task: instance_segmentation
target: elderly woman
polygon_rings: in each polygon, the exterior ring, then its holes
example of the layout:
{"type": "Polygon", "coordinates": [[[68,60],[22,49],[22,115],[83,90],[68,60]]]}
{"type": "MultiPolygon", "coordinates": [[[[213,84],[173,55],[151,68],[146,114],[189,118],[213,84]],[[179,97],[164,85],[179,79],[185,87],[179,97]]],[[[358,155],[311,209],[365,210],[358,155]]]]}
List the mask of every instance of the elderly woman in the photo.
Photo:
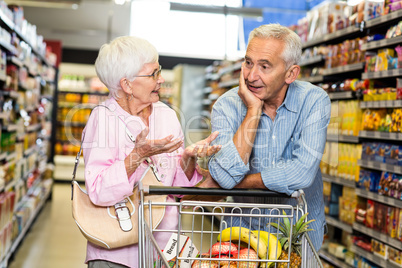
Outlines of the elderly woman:
{"type": "MultiPolygon", "coordinates": [[[[146,168],[144,161],[149,158],[157,167],[162,181],[165,186],[179,186],[184,187],[193,186],[202,180],[202,176],[197,172],[196,165],[197,157],[209,156],[220,150],[221,146],[209,146],[210,142],[215,139],[218,133],[213,133],[207,138],[184,149],[183,142],[183,133],[175,112],[167,106],[159,101],[158,93],[164,80],[161,74],[161,67],[158,62],[158,54],[155,48],[147,41],[133,36],[118,37],[110,43],[102,46],[95,63],[97,75],[110,91],[110,96],[102,105],[94,109],[83,132],[83,154],[85,162],[85,185],[90,198],[94,204],[102,206],[111,206],[132,194],[134,185],[139,181],[146,168]],[[127,135],[132,135],[131,139],[127,135]]],[[[86,262],[89,267],[138,267],[138,246],[134,245],[110,250],[96,246],[88,242],[86,262]]],[[[177,229],[177,207],[167,206],[164,218],[158,227],[169,230],[177,229]]],[[[162,232],[154,234],[160,248],[164,247],[170,235],[162,232]]],[[[174,201],[173,197],[169,196],[167,201],[174,201]]]]}

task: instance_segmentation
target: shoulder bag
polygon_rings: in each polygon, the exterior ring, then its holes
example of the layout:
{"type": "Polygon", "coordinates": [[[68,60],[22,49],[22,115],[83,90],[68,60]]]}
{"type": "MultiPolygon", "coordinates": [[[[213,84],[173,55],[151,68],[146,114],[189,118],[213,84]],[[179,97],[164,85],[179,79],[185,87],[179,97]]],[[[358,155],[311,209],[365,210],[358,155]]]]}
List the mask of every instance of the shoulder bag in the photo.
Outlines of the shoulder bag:
{"type": "MultiPolygon", "coordinates": [[[[149,214],[149,209],[144,209],[144,219],[139,219],[138,212],[140,200],[140,196],[137,185],[135,188],[132,195],[113,206],[98,206],[92,203],[86,191],[80,187],[79,183],[75,179],[76,171],[78,166],[82,148],[81,148],[76,157],[72,180],[72,193],[71,197],[72,203],[72,215],[79,229],[87,240],[94,244],[107,249],[112,249],[132,245],[138,243],[138,228],[139,220],[145,220],[149,223],[149,219],[152,219],[152,227],[155,228],[159,225],[164,215],[166,206],[161,206],[152,205],[151,210],[151,218],[149,214]]],[[[148,157],[147,161],[148,167],[141,178],[142,185],[163,185],[159,178],[156,168],[148,157]]],[[[144,203],[153,202],[166,202],[167,195],[144,195],[144,203]]],[[[134,142],[133,137],[130,132],[129,137],[134,142]]]]}

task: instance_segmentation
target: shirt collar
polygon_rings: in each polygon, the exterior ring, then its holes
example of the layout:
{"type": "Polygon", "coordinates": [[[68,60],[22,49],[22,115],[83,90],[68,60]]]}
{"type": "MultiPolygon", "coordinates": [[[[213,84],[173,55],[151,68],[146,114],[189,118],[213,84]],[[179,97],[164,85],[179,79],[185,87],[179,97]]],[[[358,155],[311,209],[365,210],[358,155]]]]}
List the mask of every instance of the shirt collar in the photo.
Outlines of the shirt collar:
{"type": "Polygon", "coordinates": [[[283,106],[290,111],[294,112],[296,113],[300,111],[300,108],[302,104],[301,95],[301,89],[300,85],[298,81],[295,81],[289,85],[285,99],[282,105],[280,106],[283,106]]]}

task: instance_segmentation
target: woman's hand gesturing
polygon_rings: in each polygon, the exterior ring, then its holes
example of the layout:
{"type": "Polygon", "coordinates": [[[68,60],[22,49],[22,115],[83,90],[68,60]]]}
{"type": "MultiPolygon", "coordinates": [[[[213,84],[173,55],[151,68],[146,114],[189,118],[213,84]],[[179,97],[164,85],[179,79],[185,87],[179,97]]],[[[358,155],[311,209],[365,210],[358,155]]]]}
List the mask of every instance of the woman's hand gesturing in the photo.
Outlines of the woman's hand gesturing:
{"type": "Polygon", "coordinates": [[[144,160],[148,157],[159,154],[164,153],[170,153],[180,148],[183,144],[183,140],[179,139],[173,139],[173,135],[170,135],[162,139],[151,140],[145,139],[149,132],[149,128],[147,126],[136,138],[134,150],[132,152],[133,156],[137,157],[138,160],[144,160]]]}

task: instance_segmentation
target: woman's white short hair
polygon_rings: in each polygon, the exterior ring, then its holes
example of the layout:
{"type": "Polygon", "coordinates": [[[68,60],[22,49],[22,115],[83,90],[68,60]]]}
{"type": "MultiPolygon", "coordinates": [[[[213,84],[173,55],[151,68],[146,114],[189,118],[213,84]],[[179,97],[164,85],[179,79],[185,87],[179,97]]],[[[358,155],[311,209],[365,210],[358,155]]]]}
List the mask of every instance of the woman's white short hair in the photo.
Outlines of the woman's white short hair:
{"type": "Polygon", "coordinates": [[[119,93],[121,90],[120,81],[122,78],[126,78],[131,81],[135,79],[134,78],[146,63],[153,63],[158,62],[159,57],[156,48],[146,40],[135,36],[122,36],[115,39],[109,43],[104,45],[100,48],[98,56],[95,62],[95,69],[98,76],[108,89],[111,96],[116,99],[120,98],[119,93]]]}
{"type": "Polygon", "coordinates": [[[302,46],[300,37],[293,31],[287,27],[283,26],[279,24],[265,24],[267,25],[262,25],[252,31],[249,35],[249,42],[256,37],[263,38],[267,38],[267,39],[271,38],[283,41],[285,43],[285,47],[281,56],[285,62],[287,70],[291,65],[297,65],[300,61],[302,50],[302,46]]]}

